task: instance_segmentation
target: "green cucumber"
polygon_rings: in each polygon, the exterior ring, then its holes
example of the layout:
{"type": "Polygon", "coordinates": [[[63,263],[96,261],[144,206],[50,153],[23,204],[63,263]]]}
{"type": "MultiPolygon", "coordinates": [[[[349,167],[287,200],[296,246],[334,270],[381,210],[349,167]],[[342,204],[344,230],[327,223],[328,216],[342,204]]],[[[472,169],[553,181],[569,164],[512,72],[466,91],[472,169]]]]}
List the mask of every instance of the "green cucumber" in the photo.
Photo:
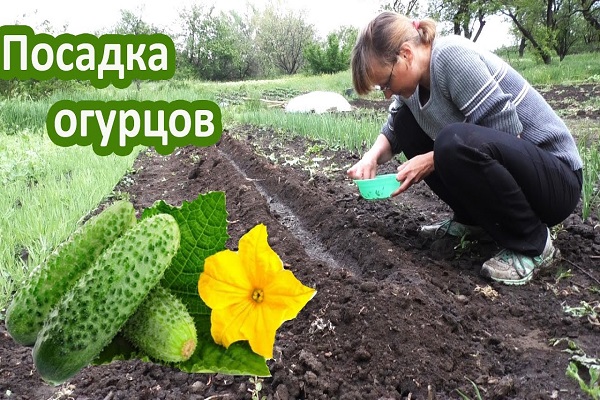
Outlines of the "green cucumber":
{"type": "Polygon", "coordinates": [[[33,350],[33,360],[37,370],[43,379],[49,383],[57,385],[69,379],[95,359],[106,345],[110,342],[147,296],[150,291],[159,283],[179,247],[180,237],[179,226],[173,217],[167,214],[159,214],[142,220],[108,247],[78,281],[61,299],[49,314],[39,334],[33,350]]]}
{"type": "Polygon", "coordinates": [[[106,248],[127,230],[134,226],[137,222],[133,205],[127,201],[118,201],[113,204],[78,228],[67,240],[58,246],[46,259],[43,263],[34,268],[15,295],[7,310],[5,323],[8,332],[15,341],[25,346],[32,346],[35,342],[44,320],[54,305],[58,302],[60,298],[92,264],[106,248]]]}
{"type": "Polygon", "coordinates": [[[182,302],[167,289],[158,285],[143,302],[132,317],[128,320],[123,329],[124,336],[139,349],[151,358],[167,362],[178,362],[185,361],[191,357],[197,345],[197,336],[195,322],[182,302]]]}

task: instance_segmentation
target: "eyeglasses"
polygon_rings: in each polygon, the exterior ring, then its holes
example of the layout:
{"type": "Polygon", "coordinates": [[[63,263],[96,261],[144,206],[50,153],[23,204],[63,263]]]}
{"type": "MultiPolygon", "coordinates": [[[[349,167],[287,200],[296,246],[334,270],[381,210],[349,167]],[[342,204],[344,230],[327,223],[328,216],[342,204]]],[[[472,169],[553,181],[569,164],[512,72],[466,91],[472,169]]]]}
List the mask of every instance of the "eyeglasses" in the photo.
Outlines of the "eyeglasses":
{"type": "Polygon", "coordinates": [[[391,88],[390,86],[394,68],[396,64],[397,63],[394,63],[391,70],[390,74],[387,81],[384,85],[380,87],[380,90],[383,92],[391,90],[391,88]]]}

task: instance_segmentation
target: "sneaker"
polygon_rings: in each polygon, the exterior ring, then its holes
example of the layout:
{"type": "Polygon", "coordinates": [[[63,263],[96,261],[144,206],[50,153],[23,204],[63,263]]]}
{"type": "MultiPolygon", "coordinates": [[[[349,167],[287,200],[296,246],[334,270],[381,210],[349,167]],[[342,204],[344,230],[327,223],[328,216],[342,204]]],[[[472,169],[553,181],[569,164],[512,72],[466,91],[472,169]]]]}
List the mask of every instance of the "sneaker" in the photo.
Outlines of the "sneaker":
{"type": "Polygon", "coordinates": [[[496,281],[509,285],[522,285],[530,281],[536,268],[550,265],[560,254],[559,250],[553,246],[549,230],[544,250],[541,255],[533,257],[526,256],[507,249],[502,250],[495,256],[484,263],[481,270],[481,275],[496,281]]]}
{"type": "Polygon", "coordinates": [[[487,236],[489,237],[483,228],[476,226],[463,224],[452,219],[448,219],[431,225],[422,226],[419,231],[420,236],[430,239],[440,239],[448,235],[459,238],[468,238],[479,239],[487,236]]]}

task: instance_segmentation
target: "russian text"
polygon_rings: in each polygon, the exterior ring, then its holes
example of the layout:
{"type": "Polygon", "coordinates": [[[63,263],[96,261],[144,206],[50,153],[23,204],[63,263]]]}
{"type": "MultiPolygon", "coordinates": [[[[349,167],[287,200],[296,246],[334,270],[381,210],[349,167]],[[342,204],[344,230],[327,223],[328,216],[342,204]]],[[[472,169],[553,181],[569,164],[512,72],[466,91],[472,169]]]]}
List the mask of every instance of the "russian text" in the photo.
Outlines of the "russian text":
{"type": "Polygon", "coordinates": [[[111,101],[107,102],[95,101],[80,101],[60,100],[49,109],[46,121],[46,126],[49,137],[55,144],[65,147],[76,145],[86,146],[91,145],[97,155],[129,155],[136,145],[152,146],[162,155],[170,154],[175,148],[189,145],[210,146],[220,139],[222,132],[221,112],[217,104],[209,100],[187,101],[179,100],[171,102],[161,101],[111,101]]]}
{"type": "Polygon", "coordinates": [[[126,88],[134,79],[147,80],[164,80],[173,77],[175,70],[175,47],[171,38],[163,34],[139,35],[127,35],[109,34],[98,37],[90,34],[62,34],[55,37],[48,34],[35,34],[31,27],[19,25],[0,26],[0,79],[6,80],[15,78],[22,80],[32,79],[43,80],[54,78],[65,80],[89,80],[94,87],[103,88],[111,84],[118,88],[126,88]]]}

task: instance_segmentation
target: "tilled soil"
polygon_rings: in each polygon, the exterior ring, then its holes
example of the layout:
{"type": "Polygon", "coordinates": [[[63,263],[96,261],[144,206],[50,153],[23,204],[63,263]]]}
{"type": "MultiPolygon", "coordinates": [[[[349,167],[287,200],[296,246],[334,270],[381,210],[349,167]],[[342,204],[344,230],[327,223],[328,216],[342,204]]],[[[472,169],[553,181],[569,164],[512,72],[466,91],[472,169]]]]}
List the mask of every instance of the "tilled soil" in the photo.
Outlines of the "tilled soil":
{"type": "MultiPolygon", "coordinates": [[[[555,231],[563,259],[538,273],[529,285],[517,288],[492,283],[478,275],[481,264],[498,250],[494,244],[446,240],[426,241],[417,236],[419,226],[450,216],[450,210],[422,183],[395,199],[368,202],[360,197],[353,183],[346,178],[345,170],[357,160],[359,155],[325,149],[320,143],[243,125],[224,133],[219,144],[205,148],[186,147],[164,157],[150,150],[137,159],[134,172],[116,188],[129,195],[138,212],[160,199],[175,206],[210,191],[225,191],[231,241],[226,246],[234,250],[240,237],[258,223],[267,225],[270,243],[286,265],[304,284],[317,288],[317,294],[294,320],[286,322],[277,333],[274,359],[268,362],[273,377],[263,379],[260,395],[272,399],[458,399],[460,391],[475,399],[474,382],[484,399],[585,399],[577,383],[564,374],[572,354],[567,351],[567,338],[590,357],[600,357],[600,327],[597,320],[570,316],[562,308],[600,300],[600,230],[596,216],[582,222],[580,208],[555,231]]],[[[0,323],[0,397],[12,399],[251,399],[254,386],[247,377],[184,373],[170,368],[137,361],[114,362],[109,365],[87,367],[70,381],[55,388],[44,383],[33,368],[30,349],[15,345],[0,323]]],[[[381,172],[392,172],[398,164],[391,161],[381,172]]]]}

